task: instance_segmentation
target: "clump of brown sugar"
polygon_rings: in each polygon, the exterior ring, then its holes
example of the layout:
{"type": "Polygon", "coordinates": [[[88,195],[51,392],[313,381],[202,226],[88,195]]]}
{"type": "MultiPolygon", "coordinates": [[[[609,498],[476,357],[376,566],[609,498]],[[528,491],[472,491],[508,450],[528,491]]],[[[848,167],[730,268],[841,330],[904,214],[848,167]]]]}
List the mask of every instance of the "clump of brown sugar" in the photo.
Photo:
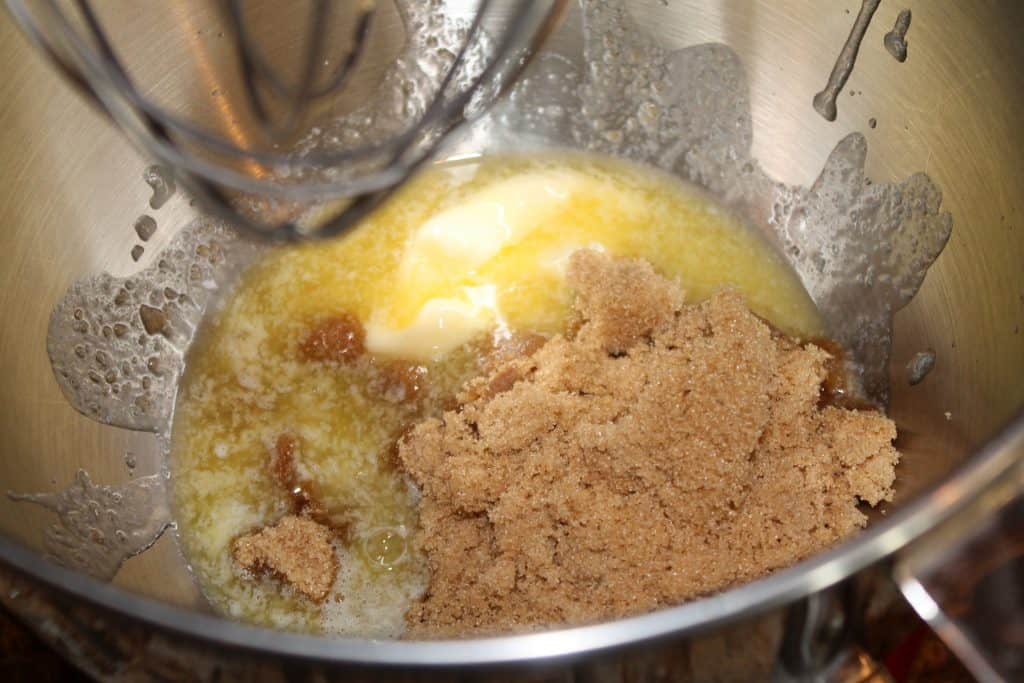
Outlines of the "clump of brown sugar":
{"type": "Polygon", "coordinates": [[[299,345],[300,354],[304,359],[314,361],[352,362],[361,356],[365,349],[365,332],[361,322],[354,315],[347,313],[341,313],[321,320],[309,330],[299,345]]]}
{"type": "Polygon", "coordinates": [[[818,405],[829,354],[815,345],[802,346],[782,336],[747,310],[739,295],[724,292],[699,305],[683,305],[680,289],[640,261],[613,260],[582,250],[571,259],[569,279],[577,294],[578,326],[573,338],[555,337],[527,357],[506,361],[464,387],[460,408],[420,424],[400,443],[399,459],[422,493],[418,539],[432,572],[427,593],[408,613],[409,637],[432,637],[500,632],[597,621],[671,605],[754,578],[826,548],[867,523],[858,505],[890,498],[896,460],[894,424],[881,414],[818,405]]]}
{"type": "Polygon", "coordinates": [[[290,515],[282,518],[277,524],[238,538],[234,542],[232,548],[233,557],[240,566],[255,574],[270,573],[280,578],[305,596],[315,601],[321,601],[326,597],[334,582],[338,569],[337,561],[331,541],[333,535],[330,529],[319,523],[305,517],[290,515]]]}

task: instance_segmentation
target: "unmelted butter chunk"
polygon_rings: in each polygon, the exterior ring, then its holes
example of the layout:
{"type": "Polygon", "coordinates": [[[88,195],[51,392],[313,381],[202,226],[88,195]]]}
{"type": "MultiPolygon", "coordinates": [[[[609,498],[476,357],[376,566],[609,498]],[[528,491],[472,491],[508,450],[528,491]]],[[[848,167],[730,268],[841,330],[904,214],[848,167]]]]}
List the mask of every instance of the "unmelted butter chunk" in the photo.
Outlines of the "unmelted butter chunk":
{"type": "Polygon", "coordinates": [[[436,360],[473,338],[489,331],[501,322],[494,285],[482,285],[475,287],[463,286],[452,296],[429,299],[420,308],[414,320],[406,326],[398,328],[374,318],[366,324],[366,346],[372,352],[379,355],[425,361],[436,360]]]}
{"type": "Polygon", "coordinates": [[[405,248],[397,274],[396,291],[401,299],[393,302],[392,310],[374,311],[367,325],[367,348],[374,353],[420,360],[434,360],[503,322],[495,283],[478,281],[478,269],[496,257],[507,247],[519,242],[557,217],[589,181],[583,174],[565,169],[529,173],[496,182],[468,196],[456,205],[432,217],[416,229],[405,248]],[[402,310],[413,311],[411,320],[401,321],[402,310]]]}
{"type": "Polygon", "coordinates": [[[523,239],[531,232],[543,226],[571,203],[575,195],[586,187],[589,181],[585,174],[563,169],[527,173],[496,182],[467,197],[455,206],[436,215],[417,229],[411,239],[400,266],[401,278],[411,285],[429,288],[474,271],[508,246],[523,239]]]}

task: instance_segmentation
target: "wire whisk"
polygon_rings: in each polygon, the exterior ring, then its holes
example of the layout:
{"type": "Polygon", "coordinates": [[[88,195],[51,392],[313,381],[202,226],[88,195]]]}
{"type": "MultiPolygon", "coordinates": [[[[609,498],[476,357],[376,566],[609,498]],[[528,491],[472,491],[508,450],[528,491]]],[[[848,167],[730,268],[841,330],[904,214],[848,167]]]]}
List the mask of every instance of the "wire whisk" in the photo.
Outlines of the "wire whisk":
{"type": "MultiPolygon", "coordinates": [[[[177,180],[211,212],[253,235],[279,241],[328,237],[343,233],[395,192],[419,168],[432,159],[452,133],[481,114],[508,91],[557,26],[569,0],[479,1],[467,3],[411,2],[397,13],[405,24],[405,40],[443,55],[416,102],[388,118],[376,111],[362,114],[367,131],[348,130],[350,118],[331,113],[339,101],[364,98],[363,111],[374,92],[352,94],[361,69],[374,51],[375,29],[385,13],[385,2],[322,0],[288,3],[224,0],[213,4],[176,0],[163,7],[124,16],[111,12],[109,6],[89,0],[5,0],[21,28],[73,85],[84,93],[147,154],[174,171],[177,180]],[[166,72],[176,69],[224,85],[210,92],[220,99],[201,98],[200,114],[183,113],[156,97],[161,81],[147,81],[147,69],[156,59],[166,72]],[[146,32],[140,40],[124,28],[162,19],[145,14],[164,11],[163,26],[181,36],[189,58],[179,59],[164,49],[162,33],[146,32]],[[285,23],[303,25],[294,44],[283,40],[285,23]],[[305,208],[328,205],[316,221],[300,220],[305,208]],[[213,48],[200,40],[205,28],[218,39],[213,48]],[[327,142],[316,137],[327,126],[335,129],[327,142]],[[437,23],[448,12],[459,21],[437,23]],[[444,26],[441,39],[430,27],[444,26]]],[[[394,58],[421,74],[431,70],[418,63],[419,55],[408,51],[394,58]]],[[[404,87],[400,79],[384,77],[374,86],[404,87]]]]}

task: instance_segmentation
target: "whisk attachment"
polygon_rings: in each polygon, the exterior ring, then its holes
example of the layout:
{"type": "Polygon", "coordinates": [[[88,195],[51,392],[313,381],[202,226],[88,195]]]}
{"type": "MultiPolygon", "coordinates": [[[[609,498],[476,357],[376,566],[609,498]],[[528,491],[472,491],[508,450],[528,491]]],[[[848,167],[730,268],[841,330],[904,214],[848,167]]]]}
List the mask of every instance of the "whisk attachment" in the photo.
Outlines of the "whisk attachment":
{"type": "Polygon", "coordinates": [[[455,130],[480,115],[511,87],[557,25],[569,0],[457,3],[427,0],[396,4],[367,0],[348,3],[325,0],[285,3],[225,0],[215,3],[180,0],[143,8],[118,6],[132,16],[115,15],[109,6],[89,0],[4,0],[15,19],[49,59],[145,152],[173,170],[178,180],[212,212],[253,235],[277,241],[329,237],[344,232],[391,195],[413,173],[432,158],[455,130]],[[179,54],[137,38],[126,27],[162,19],[179,54]],[[404,27],[404,46],[374,85],[359,73],[394,45],[395,27],[404,27]],[[184,72],[170,98],[152,80],[154,59],[166,73],[184,72]],[[285,27],[297,22],[303,26],[289,34],[285,27]],[[214,84],[207,96],[197,84],[214,84]],[[307,216],[311,207],[320,207],[314,220],[307,216]]]}

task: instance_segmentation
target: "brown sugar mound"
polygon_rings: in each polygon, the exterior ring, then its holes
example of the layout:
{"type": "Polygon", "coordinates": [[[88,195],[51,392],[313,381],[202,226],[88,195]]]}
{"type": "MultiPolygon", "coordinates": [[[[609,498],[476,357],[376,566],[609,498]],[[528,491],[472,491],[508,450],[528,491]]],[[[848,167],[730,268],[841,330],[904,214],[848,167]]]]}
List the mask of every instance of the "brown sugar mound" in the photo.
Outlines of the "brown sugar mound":
{"type": "Polygon", "coordinates": [[[814,345],[802,346],[778,334],[749,311],[737,294],[723,293],[700,305],[683,305],[680,289],[641,261],[611,260],[588,250],[574,253],[569,272],[579,325],[573,338],[555,337],[527,357],[507,361],[464,387],[460,408],[419,424],[401,443],[398,457],[422,493],[418,539],[432,573],[426,595],[408,612],[409,637],[434,637],[504,632],[597,621],[671,605],[757,577],[826,548],[867,523],[857,504],[890,499],[896,461],[894,424],[882,414],[818,406],[829,354],[814,345]]]}
{"type": "Polygon", "coordinates": [[[235,540],[232,550],[235,561],[242,567],[254,573],[270,573],[282,579],[308,598],[319,602],[325,598],[334,582],[338,569],[337,562],[331,542],[332,536],[330,529],[310,519],[292,515],[283,518],[275,525],[241,537],[235,540]]]}

